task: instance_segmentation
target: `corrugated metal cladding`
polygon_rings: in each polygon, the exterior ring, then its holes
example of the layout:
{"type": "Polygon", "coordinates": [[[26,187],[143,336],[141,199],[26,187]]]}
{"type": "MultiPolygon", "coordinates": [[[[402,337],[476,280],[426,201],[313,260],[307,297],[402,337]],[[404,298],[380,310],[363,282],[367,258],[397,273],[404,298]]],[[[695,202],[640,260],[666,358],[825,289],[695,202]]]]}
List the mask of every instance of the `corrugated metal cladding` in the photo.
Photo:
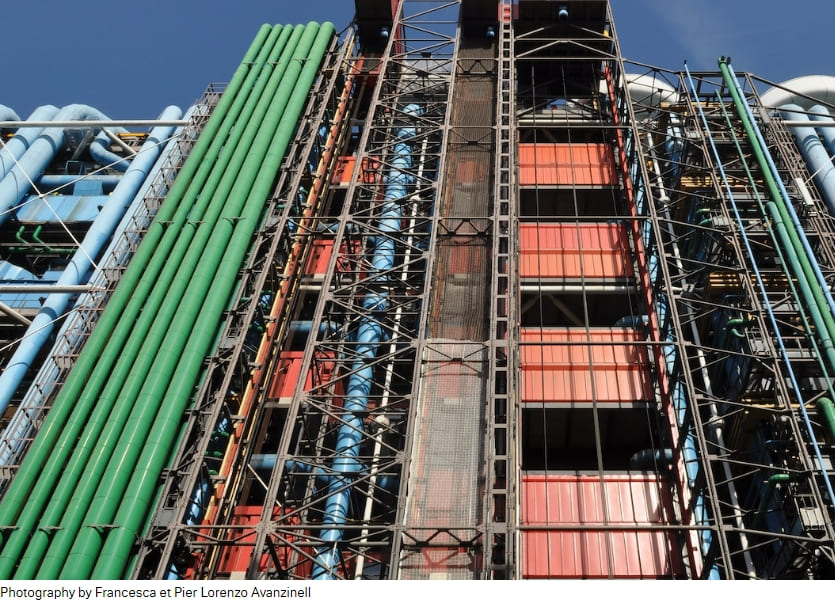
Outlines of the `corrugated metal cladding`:
{"type": "Polygon", "coordinates": [[[520,356],[522,368],[522,402],[552,403],[581,402],[623,402],[648,401],[653,398],[649,358],[639,333],[632,329],[522,329],[521,334],[520,356]]]}
{"type": "Polygon", "coordinates": [[[612,576],[618,578],[648,578],[671,577],[681,572],[677,542],[669,531],[651,529],[652,525],[665,524],[672,513],[670,493],[661,477],[652,475],[607,474],[601,479],[592,475],[525,474],[522,478],[522,574],[524,578],[599,578],[612,576]],[[571,525],[583,526],[572,530],[571,525]]]}
{"type": "Polygon", "coordinates": [[[628,276],[630,272],[628,240],[624,226],[618,223],[520,223],[520,277],[525,278],[535,277],[548,278],[600,278],[628,276]]]}
{"type": "Polygon", "coordinates": [[[565,144],[561,143],[520,143],[519,148],[519,184],[523,186],[540,185],[615,185],[617,180],[611,146],[605,144],[591,143],[565,144]]]}

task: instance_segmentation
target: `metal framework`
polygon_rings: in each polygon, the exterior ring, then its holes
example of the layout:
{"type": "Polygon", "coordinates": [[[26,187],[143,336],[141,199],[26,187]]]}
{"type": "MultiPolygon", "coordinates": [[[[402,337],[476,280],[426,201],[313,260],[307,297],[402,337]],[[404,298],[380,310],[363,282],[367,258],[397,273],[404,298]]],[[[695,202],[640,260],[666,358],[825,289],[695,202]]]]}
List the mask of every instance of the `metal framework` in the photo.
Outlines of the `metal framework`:
{"type": "MultiPolygon", "coordinates": [[[[89,280],[86,292],[80,294],[74,307],[55,321],[57,339],[39,368],[32,367],[32,372],[21,386],[21,397],[10,405],[15,408],[7,410],[8,422],[3,422],[3,437],[0,441],[0,452],[3,456],[3,464],[0,468],[0,490],[12,478],[67,376],[114,289],[178,172],[222,94],[222,85],[210,85],[193,107],[185,121],[165,121],[161,123],[184,125],[178,132],[154,179],[145,192],[141,205],[132,216],[125,218],[118,228],[107,257],[102,259],[89,280]]],[[[45,242],[23,249],[33,266],[49,266],[52,258],[59,265],[75,250],[84,235],[44,234],[45,242]]],[[[23,334],[24,328],[11,332],[0,348],[4,360],[10,356],[23,334]]],[[[103,174],[101,168],[88,175],[103,174]]],[[[48,290],[35,288],[36,293],[47,292],[48,290]]],[[[77,180],[81,181],[85,176],[80,174],[77,180]]],[[[79,155],[80,147],[73,155],[79,155]]],[[[72,161],[64,161],[71,167],[72,161]]]]}
{"type": "MultiPolygon", "coordinates": [[[[672,383],[685,415],[680,422],[680,437],[693,436],[699,464],[692,497],[703,500],[712,538],[706,539],[708,563],[725,579],[831,577],[833,557],[832,502],[823,473],[829,468],[829,447],[815,411],[817,400],[832,393],[831,374],[821,357],[807,307],[800,297],[769,213],[765,180],[727,86],[720,73],[675,73],[643,68],[641,78],[656,81],[658,96],[634,104],[639,117],[636,146],[644,155],[645,204],[651,227],[649,249],[658,266],[653,289],[667,296],[658,315],[664,320],[664,334],[672,345],[668,357],[672,383]]],[[[785,185],[825,277],[832,278],[832,220],[811,188],[800,190],[797,185],[809,185],[809,177],[780,121],[759,105],[755,78],[744,77],[744,97],[753,109],[785,185]]]]}
{"type": "MultiPolygon", "coordinates": [[[[822,418],[820,399],[833,399],[833,367],[785,248],[741,106],[721,73],[679,73],[623,62],[608,1],[404,0],[398,3],[358,2],[356,22],[329,53],[276,186],[201,384],[132,574],[144,578],[376,579],[585,577],[736,578],[832,577],[835,552],[830,464],[832,434],[822,418]],[[574,547],[588,549],[584,566],[569,566],[574,547]],[[565,496],[581,507],[568,520],[565,496]]],[[[747,75],[740,90],[762,132],[827,287],[835,280],[835,228],[782,121],[761,105],[757,86],[770,85],[747,75]]]]}

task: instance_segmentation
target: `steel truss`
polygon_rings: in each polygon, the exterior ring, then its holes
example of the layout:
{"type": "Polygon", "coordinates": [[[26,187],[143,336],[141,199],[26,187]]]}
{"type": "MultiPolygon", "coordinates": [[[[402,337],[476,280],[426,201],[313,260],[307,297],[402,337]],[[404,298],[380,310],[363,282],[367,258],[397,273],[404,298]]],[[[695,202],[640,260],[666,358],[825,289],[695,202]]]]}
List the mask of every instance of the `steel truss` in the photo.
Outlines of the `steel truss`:
{"type": "Polygon", "coordinates": [[[325,554],[334,552],[338,560],[326,570],[329,578],[396,578],[400,539],[397,516],[408,478],[408,436],[414,423],[413,402],[428,299],[428,279],[433,260],[434,232],[443,163],[456,45],[457,2],[407,1],[400,4],[392,24],[388,45],[381,57],[357,150],[356,162],[335,230],[333,251],[312,318],[314,329],[324,329],[323,334],[307,342],[301,367],[312,375],[309,389],[300,378],[288,415],[287,430],[278,449],[280,466],[274,471],[266,497],[277,497],[282,509],[274,518],[276,529],[265,536],[265,544],[285,553],[280,569],[285,577],[300,578],[322,569],[325,554]],[[400,234],[384,231],[380,215],[391,206],[387,178],[395,170],[405,177],[406,197],[398,195],[400,234]],[[353,475],[334,480],[336,460],[341,459],[334,445],[347,428],[354,428],[356,462],[353,475]],[[332,497],[347,494],[349,498],[348,519],[340,525],[326,515],[332,497]],[[377,268],[371,264],[378,243],[391,240],[395,248],[390,268],[377,268]],[[356,335],[360,328],[377,327],[378,342],[369,344],[356,335]],[[371,377],[367,390],[358,389],[357,377],[371,377]],[[395,164],[407,149],[412,163],[395,164]],[[381,304],[377,311],[368,308],[371,300],[381,304]]]}
{"type": "MultiPolygon", "coordinates": [[[[686,75],[640,65],[636,71],[657,83],[657,95],[631,101],[639,120],[633,145],[640,161],[648,253],[655,266],[653,288],[662,297],[656,307],[663,326],[671,384],[682,416],[678,424],[679,439],[694,438],[698,476],[691,482],[691,510],[710,525],[710,536],[700,536],[707,558],[703,578],[712,572],[723,579],[832,577],[835,554],[832,523],[833,507],[823,479],[822,466],[828,468],[831,446],[822,442],[825,435],[816,421],[811,436],[802,411],[814,413],[817,399],[832,392],[830,377],[818,353],[807,314],[776,246],[775,229],[766,214],[767,196],[762,176],[720,73],[692,74],[692,87],[686,75]],[[824,454],[823,464],[814,456],[817,450],[824,454]]],[[[810,184],[805,169],[779,120],[759,106],[754,77],[744,77],[744,95],[754,110],[825,277],[832,278],[832,219],[825,214],[817,196],[804,202],[796,184],[810,184]]]]}
{"type": "MultiPolygon", "coordinates": [[[[337,156],[325,153],[327,130],[344,131],[345,115],[339,112],[344,81],[342,71],[354,46],[350,36],[341,45],[335,40],[325,59],[298,126],[296,136],[282,166],[273,195],[266,203],[263,222],[240,274],[238,288],[230,304],[214,354],[206,361],[206,372],[196,392],[172,466],[165,474],[160,500],[145,538],[140,543],[134,578],[210,578],[227,576],[220,567],[223,550],[236,545],[252,549],[258,529],[234,522],[235,495],[253,479],[248,464],[253,448],[251,436],[264,413],[255,407],[267,391],[271,379],[265,374],[275,347],[289,335],[289,314],[298,304],[298,289],[315,238],[318,233],[327,185],[333,175],[337,156]],[[269,341],[261,340],[266,329],[269,341]]],[[[332,142],[336,151],[342,142],[332,142]]]]}
{"type": "MultiPolygon", "coordinates": [[[[55,322],[57,338],[48,356],[37,369],[32,369],[32,382],[20,384],[27,389],[16,407],[8,410],[8,421],[0,422],[0,429],[6,428],[0,444],[0,453],[4,454],[4,464],[0,469],[0,490],[11,480],[77,359],[108,301],[152,220],[222,94],[223,86],[211,84],[193,106],[186,125],[173,136],[175,143],[168,153],[133,216],[122,221],[122,234],[116,235],[109,255],[101,261],[87,284],[93,287],[88,293],[80,295],[73,308],[55,322]]],[[[17,344],[17,339],[0,348],[0,352],[11,354],[17,344]]],[[[42,250],[48,251],[46,244],[42,250]]]]}
{"type": "MultiPolygon", "coordinates": [[[[569,457],[555,465],[544,455],[545,474],[575,473],[582,469],[598,477],[603,522],[597,525],[560,524],[520,525],[519,544],[524,544],[524,532],[538,532],[540,537],[527,539],[546,543],[542,532],[599,532],[607,553],[601,569],[612,577],[616,574],[614,539],[636,529],[613,520],[605,479],[619,459],[605,430],[614,410],[605,408],[602,388],[595,387],[592,350],[597,349],[591,326],[611,326],[615,321],[593,321],[589,295],[621,294],[624,319],[636,320],[634,346],[646,368],[645,373],[652,395],[645,405],[645,422],[622,433],[640,435],[633,442],[646,442],[654,452],[677,444],[678,438],[672,391],[666,363],[667,342],[655,311],[663,298],[654,288],[654,273],[647,243],[647,216],[638,203],[646,187],[644,177],[637,169],[639,156],[634,145],[636,126],[624,76],[624,67],[608,3],[578,3],[568,23],[540,26],[529,23],[526,31],[516,31],[517,120],[520,143],[573,145],[588,142],[605,144],[613,150],[616,179],[610,186],[597,185],[578,188],[528,186],[519,189],[522,220],[542,226],[576,227],[579,239],[580,223],[618,222],[627,238],[629,276],[623,284],[613,285],[613,278],[589,278],[580,263],[580,280],[570,289],[579,296],[580,310],[570,312],[557,296],[570,294],[564,285],[551,286],[541,279],[518,286],[522,324],[532,329],[556,325],[545,321],[545,312],[556,307],[568,320],[555,324],[573,326],[586,337],[577,340],[588,352],[591,400],[590,456],[578,462],[569,457]],[[529,293],[549,298],[548,304],[541,303],[539,317],[525,313],[532,305],[521,300],[529,293]],[[559,207],[552,202],[555,193],[565,202],[559,207]],[[581,25],[571,25],[578,18],[581,25]]],[[[659,510],[660,522],[636,528],[661,533],[667,547],[659,550],[670,567],[667,576],[677,578],[695,575],[701,570],[698,543],[700,527],[688,509],[689,495],[683,460],[679,454],[670,463],[658,467],[670,498],[659,510]]],[[[544,349],[549,345],[561,345],[543,336],[543,340],[525,339],[528,349],[544,349]]],[[[538,407],[518,403],[531,429],[538,407]]],[[[546,407],[540,410],[543,428],[547,417],[555,417],[561,407],[546,407]]],[[[557,550],[547,550],[549,560],[558,561],[557,550]]],[[[521,467],[537,474],[543,465],[527,466],[521,467]]],[[[523,566],[516,565],[516,577],[525,576],[523,566]]],[[[521,434],[523,445],[536,434],[521,434]]],[[[525,553],[542,556],[540,550],[530,549],[525,553]]],[[[620,469],[634,468],[624,461],[620,469]]]]}

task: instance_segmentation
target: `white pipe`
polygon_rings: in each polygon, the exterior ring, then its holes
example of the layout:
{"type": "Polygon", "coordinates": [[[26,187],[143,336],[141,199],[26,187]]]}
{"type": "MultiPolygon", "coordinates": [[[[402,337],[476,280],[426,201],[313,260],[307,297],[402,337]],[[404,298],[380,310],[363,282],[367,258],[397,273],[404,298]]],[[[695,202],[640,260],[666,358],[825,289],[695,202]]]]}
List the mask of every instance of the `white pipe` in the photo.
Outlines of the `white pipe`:
{"type": "Polygon", "coordinates": [[[835,77],[823,75],[807,75],[785,81],[765,92],[760,99],[762,106],[770,108],[776,108],[788,104],[796,104],[807,110],[811,105],[821,102],[831,105],[835,104],[835,77]]]}
{"type": "Polygon", "coordinates": [[[105,290],[105,287],[100,287],[87,284],[79,285],[61,285],[45,283],[43,284],[0,284],[0,294],[40,293],[77,293],[99,291],[105,290]]]}

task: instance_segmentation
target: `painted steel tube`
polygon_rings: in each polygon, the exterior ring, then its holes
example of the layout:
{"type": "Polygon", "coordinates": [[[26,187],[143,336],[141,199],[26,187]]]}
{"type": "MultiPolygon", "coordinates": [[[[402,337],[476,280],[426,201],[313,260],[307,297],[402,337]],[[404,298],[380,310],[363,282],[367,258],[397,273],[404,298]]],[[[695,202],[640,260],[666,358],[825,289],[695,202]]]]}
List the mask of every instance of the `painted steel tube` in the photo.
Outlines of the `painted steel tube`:
{"type": "MultiPolygon", "coordinates": [[[[88,381],[89,376],[99,362],[100,356],[108,345],[111,334],[127,308],[146,270],[161,266],[176,238],[175,234],[186,220],[190,206],[180,206],[181,200],[193,189],[198,192],[212,168],[213,160],[221,150],[226,136],[231,130],[244,103],[244,96],[237,95],[251,79],[250,66],[267,38],[271,28],[265,25],[261,28],[190,154],[145,236],[71,372],[55,404],[0,506],[0,526],[15,525],[19,514],[27,515],[26,500],[36,483],[52,477],[46,484],[51,487],[61,470],[88,415],[77,403],[79,396],[85,391],[97,392],[88,381]],[[45,468],[49,459],[50,473],[45,468]]],[[[9,537],[0,529],[0,578],[9,578],[23,544],[9,550],[9,539],[24,528],[19,527],[9,537]]],[[[39,508],[29,519],[38,518],[39,508]]]]}
{"type": "Polygon", "coordinates": [[[762,170],[768,190],[772,200],[767,207],[774,216],[772,220],[779,223],[776,227],[781,238],[786,240],[784,246],[787,250],[787,260],[796,276],[802,297],[807,303],[811,315],[816,319],[815,324],[823,349],[827,355],[831,373],[835,374],[835,346],[832,339],[835,334],[835,322],[825,296],[796,230],[786,209],[787,203],[783,200],[779,189],[768,167],[768,163],[759,144],[752,124],[746,112],[734,77],[725,58],[720,58],[719,66],[726,84],[731,92],[736,108],[752,146],[755,157],[762,170]]]}
{"type": "Polygon", "coordinates": [[[183,412],[187,407],[204,358],[216,334],[217,326],[236,282],[239,270],[261,218],[264,202],[268,196],[276,174],[292,138],[320,64],[335,33],[334,25],[325,22],[321,27],[273,138],[266,157],[259,167],[256,182],[246,201],[243,212],[235,227],[227,249],[220,257],[219,267],[210,293],[188,337],[188,342],[173,371],[171,384],[160,398],[161,408],[157,415],[147,442],[141,448],[137,468],[124,472],[131,477],[125,484],[124,494],[115,493],[110,496],[118,506],[114,522],[116,528],[110,531],[103,549],[101,536],[87,536],[93,548],[69,558],[70,572],[62,573],[62,577],[75,577],[82,573],[74,568],[88,554],[98,558],[92,578],[105,579],[122,577],[132,546],[150,508],[159,476],[171,451],[171,444],[180,428],[183,412]],[[101,553],[95,552],[95,547],[101,548],[101,553]]]}
{"type": "Polygon", "coordinates": [[[816,406],[823,416],[826,423],[830,438],[830,442],[835,443],[835,403],[829,398],[824,397],[817,400],[816,406]]]}
{"type": "MultiPolygon", "coordinates": [[[[110,239],[114,229],[137,192],[174,128],[170,127],[157,127],[152,131],[120,183],[112,193],[108,202],[89,229],[81,243],[80,247],[58,279],[57,284],[72,285],[84,282],[92,265],[91,258],[96,259],[103,248],[110,239]]],[[[42,347],[53,331],[53,324],[65,311],[70,299],[71,294],[62,293],[49,295],[0,375],[0,416],[4,412],[23,378],[42,347]]],[[[172,106],[165,109],[161,115],[161,119],[178,119],[182,114],[179,108],[172,106]]]]}
{"type": "MultiPolygon", "coordinates": [[[[3,178],[14,166],[17,160],[24,154],[31,144],[43,131],[44,127],[21,127],[15,133],[15,135],[0,148],[0,178],[3,178]]],[[[27,120],[50,120],[58,113],[59,109],[56,106],[46,105],[37,108],[30,116],[27,120]]]]}
{"type": "Polygon", "coordinates": [[[815,127],[823,140],[825,147],[829,153],[830,157],[835,156],[835,127],[831,126],[834,123],[829,108],[822,105],[813,105],[808,110],[809,115],[812,120],[822,124],[815,127]]]}
{"type": "MultiPolygon", "coordinates": [[[[339,562],[338,542],[342,539],[342,527],[348,519],[352,477],[361,470],[357,459],[362,444],[363,419],[368,408],[367,399],[371,389],[373,370],[367,362],[375,356],[384,336],[382,326],[374,317],[380,313],[384,313],[388,306],[387,272],[394,266],[395,243],[393,236],[402,231],[402,204],[406,198],[411,177],[407,172],[412,164],[411,145],[403,142],[414,137],[417,130],[413,127],[399,127],[397,132],[400,143],[395,145],[377,229],[383,235],[377,239],[371,260],[371,268],[380,274],[378,291],[368,293],[363,300],[363,309],[368,313],[358,327],[356,357],[348,381],[342,421],[338,430],[331,470],[333,474],[329,483],[329,496],[324,509],[323,524],[337,526],[324,529],[321,536],[325,543],[317,551],[312,573],[312,579],[333,579],[339,562]]],[[[408,105],[403,111],[405,115],[418,116],[419,108],[415,105],[408,105]]]]}
{"type": "Polygon", "coordinates": [[[147,375],[155,354],[172,321],[172,315],[159,312],[162,305],[179,299],[204,250],[208,234],[226,212],[225,203],[236,174],[249,150],[264,114],[257,106],[274,94],[263,72],[275,71],[273,61],[283,49],[291,32],[275,29],[269,36],[255,63],[261,73],[256,87],[246,93],[247,100],[238,118],[248,129],[234,128],[204,185],[201,197],[204,203],[193,210],[190,220],[178,233],[174,246],[158,272],[146,279],[153,288],[143,304],[141,314],[136,310],[125,316],[125,331],[120,352],[110,361],[116,363],[112,369],[102,369],[104,389],[97,398],[97,405],[84,430],[78,449],[74,453],[40,523],[40,528],[56,525],[59,519],[62,529],[50,542],[38,533],[32,534],[38,545],[31,542],[17,574],[25,578],[36,568],[45,545],[49,542],[49,551],[38,574],[42,578],[52,578],[59,572],[62,559],[72,543],[72,534],[80,522],[134,405],[133,401],[147,375]]]}
{"type": "Polygon", "coordinates": [[[5,121],[18,121],[21,119],[14,110],[4,105],[0,104],[0,120],[5,121]]]}
{"type": "MultiPolygon", "coordinates": [[[[48,191],[59,190],[72,187],[76,184],[83,183],[95,183],[100,185],[104,189],[112,189],[116,187],[122,178],[122,175],[112,174],[95,174],[83,176],[75,175],[64,175],[50,174],[40,176],[35,182],[37,187],[43,191],[48,191]]],[[[168,126],[173,130],[174,126],[168,126]]]]}
{"type": "Polygon", "coordinates": [[[127,170],[130,165],[130,161],[107,149],[110,139],[103,129],[96,136],[90,144],[89,148],[89,152],[92,158],[100,164],[108,168],[123,172],[127,170]]]}
{"type": "Polygon", "coordinates": [[[824,316],[829,311],[821,308],[815,301],[813,286],[810,282],[802,261],[798,261],[799,254],[791,249],[792,244],[787,225],[777,205],[769,200],[766,205],[773,222],[775,230],[780,240],[788,251],[785,256],[786,261],[792,270],[798,285],[798,289],[802,298],[806,304],[808,313],[812,319],[814,327],[818,336],[821,348],[825,355],[830,368],[830,375],[835,369],[835,347],[824,316]]]}
{"type": "MultiPolygon", "coordinates": [[[[39,382],[29,387],[21,402],[26,407],[17,409],[6,428],[0,434],[0,466],[18,464],[28,444],[23,439],[29,437],[32,429],[42,423],[45,414],[41,412],[44,402],[44,396],[39,382]]],[[[183,128],[174,125],[175,131],[154,164],[145,180],[113,233],[119,236],[127,235],[130,225],[136,221],[137,215],[144,216],[144,201],[152,187],[158,180],[165,167],[173,167],[183,159],[178,148],[178,140],[183,128]]],[[[36,376],[39,381],[54,380],[58,373],[55,357],[65,352],[57,339],[36,376]]],[[[77,316],[70,315],[64,321],[57,333],[58,338],[63,337],[72,344],[77,344],[79,328],[77,316]]],[[[89,308],[95,305],[93,298],[88,294],[81,294],[76,302],[75,308],[89,308]]],[[[110,241],[100,257],[101,261],[110,260],[119,242],[115,239],[110,241]]],[[[94,286],[103,286],[106,281],[102,270],[98,269],[90,276],[90,284],[94,286]]],[[[190,121],[197,107],[189,107],[184,119],[190,121]]]]}
{"type": "Polygon", "coordinates": [[[753,526],[757,527],[764,517],[769,501],[772,497],[774,491],[778,484],[784,485],[796,480],[796,476],[788,473],[776,473],[769,477],[754,516],[753,526]]]}
{"type": "MultiPolygon", "coordinates": [[[[826,149],[820,139],[817,132],[813,127],[799,126],[791,126],[791,131],[797,141],[798,147],[808,167],[813,179],[831,214],[835,216],[835,168],[826,149]]],[[[781,106],[781,114],[787,121],[803,120],[808,117],[800,106],[793,104],[781,106]]]]}
{"type": "Polygon", "coordinates": [[[809,75],[791,79],[781,83],[778,87],[773,87],[761,96],[761,104],[765,107],[778,107],[788,104],[796,104],[801,105],[809,103],[809,98],[815,98],[830,104],[835,99],[835,77],[824,75],[809,75]]]}
{"type": "MultiPolygon", "coordinates": [[[[65,137],[65,130],[59,127],[45,129],[21,157],[15,165],[0,181],[0,226],[11,217],[10,211],[23,197],[31,188],[30,179],[34,180],[37,176],[41,175],[63,144],[65,137]]],[[[108,119],[104,115],[94,108],[79,104],[72,104],[62,108],[55,116],[55,120],[74,119],[108,119]]]]}
{"type": "MultiPolygon", "coordinates": [[[[783,210],[787,212],[805,253],[812,265],[815,277],[821,287],[830,312],[835,316],[835,304],[829,287],[806,236],[804,229],[797,215],[793,205],[784,205],[783,210]]],[[[738,110],[746,116],[755,138],[784,202],[791,202],[790,198],[772,156],[769,152],[767,144],[754,118],[753,113],[744,95],[739,97],[740,105],[738,110]]],[[[835,82],[834,77],[802,77],[786,83],[801,89],[804,93],[814,96],[821,96],[826,102],[835,99],[835,87],[829,86],[835,82]]],[[[770,96],[776,100],[780,95],[787,92],[776,89],[772,89],[763,96],[762,103],[766,105],[765,98],[770,96]]],[[[727,62],[727,72],[732,79],[737,91],[741,89],[730,62],[727,62]]],[[[784,99],[783,103],[791,103],[792,99],[784,99]]]]}

